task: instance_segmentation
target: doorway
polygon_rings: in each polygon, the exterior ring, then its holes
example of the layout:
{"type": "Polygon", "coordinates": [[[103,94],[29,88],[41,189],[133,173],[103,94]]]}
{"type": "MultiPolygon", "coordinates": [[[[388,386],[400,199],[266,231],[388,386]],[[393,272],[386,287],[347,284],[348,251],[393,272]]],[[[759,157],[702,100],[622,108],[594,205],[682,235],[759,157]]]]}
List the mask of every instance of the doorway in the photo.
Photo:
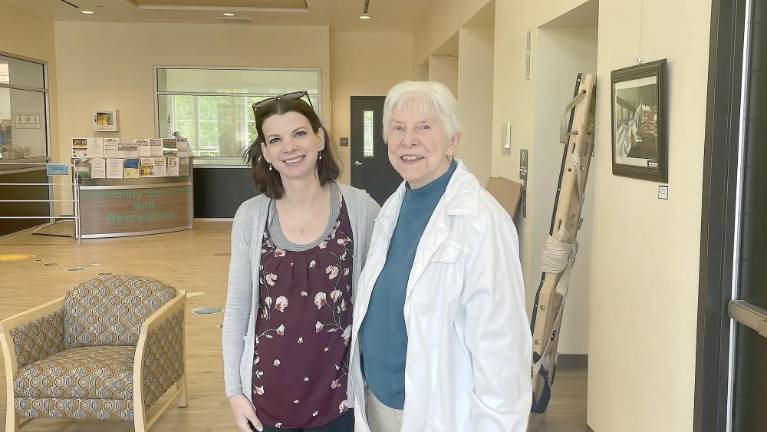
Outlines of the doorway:
{"type": "Polygon", "coordinates": [[[351,111],[351,186],[366,190],[370,196],[382,205],[386,200],[397,188],[402,181],[402,179],[389,162],[386,145],[383,139],[383,107],[385,96],[352,96],[350,105],[351,111]]]}
{"type": "Polygon", "coordinates": [[[763,264],[767,256],[767,197],[763,192],[767,186],[767,151],[762,143],[767,137],[767,127],[761,119],[767,109],[767,59],[763,48],[767,42],[767,3],[750,0],[715,0],[712,5],[712,27],[705,159],[699,307],[698,355],[696,374],[695,432],[741,432],[762,431],[767,423],[766,399],[767,383],[767,295],[767,269],[763,264]]]}

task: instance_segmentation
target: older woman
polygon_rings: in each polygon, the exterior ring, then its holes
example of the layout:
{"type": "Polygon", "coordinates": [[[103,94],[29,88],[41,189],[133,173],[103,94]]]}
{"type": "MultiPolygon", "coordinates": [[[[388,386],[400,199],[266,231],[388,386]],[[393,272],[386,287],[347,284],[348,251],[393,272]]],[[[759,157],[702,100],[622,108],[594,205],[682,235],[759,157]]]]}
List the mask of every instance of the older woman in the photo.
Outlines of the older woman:
{"type": "Polygon", "coordinates": [[[519,260],[517,235],[511,218],[454,155],[462,135],[454,97],[444,85],[434,82],[404,82],[391,88],[384,105],[384,127],[390,162],[405,181],[384,205],[376,221],[367,262],[359,280],[354,315],[350,385],[355,396],[355,424],[357,432],[525,431],[531,403],[531,337],[524,304],[524,290],[519,260]]]}
{"type": "Polygon", "coordinates": [[[223,331],[223,350],[226,393],[236,424],[241,432],[285,430],[296,432],[352,432],[354,422],[347,390],[347,382],[353,294],[367,251],[378,206],[366,192],[335,182],[339,170],[332,152],[328,134],[311,106],[302,100],[306,92],[296,92],[261,101],[253,105],[258,136],[249,151],[256,186],[261,194],[243,203],[234,217],[228,290],[223,331]]]}

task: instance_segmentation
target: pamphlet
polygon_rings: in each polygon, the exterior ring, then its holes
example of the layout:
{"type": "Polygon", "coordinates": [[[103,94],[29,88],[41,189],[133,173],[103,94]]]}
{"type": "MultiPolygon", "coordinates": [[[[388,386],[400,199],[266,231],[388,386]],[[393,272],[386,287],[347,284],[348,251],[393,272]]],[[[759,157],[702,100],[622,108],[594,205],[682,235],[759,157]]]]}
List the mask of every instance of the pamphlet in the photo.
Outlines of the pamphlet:
{"type": "Polygon", "coordinates": [[[158,158],[153,158],[153,167],[151,172],[153,177],[162,177],[167,175],[166,160],[163,156],[158,158]]]}
{"type": "Polygon", "coordinates": [[[91,178],[97,179],[102,179],[106,177],[106,162],[104,158],[91,158],[90,161],[91,170],[90,173],[91,178]]]}
{"type": "Polygon", "coordinates": [[[167,175],[170,176],[178,176],[179,174],[179,158],[177,157],[167,157],[167,175]]]}
{"type": "Polygon", "coordinates": [[[125,159],[124,163],[123,174],[124,178],[140,178],[139,167],[139,159],[132,158],[130,159],[125,159]]]}
{"type": "Polygon", "coordinates": [[[147,177],[152,175],[152,171],[154,163],[154,158],[140,158],[140,164],[139,168],[141,177],[147,177]]]}
{"type": "Polygon", "coordinates": [[[177,156],[178,151],[177,148],[177,139],[174,138],[170,139],[163,139],[163,156],[177,156]]]}
{"type": "MultiPolygon", "coordinates": [[[[110,158],[119,158],[123,156],[119,152],[119,145],[120,143],[118,138],[103,138],[103,157],[110,158]]],[[[89,156],[94,157],[90,153],[89,152],[89,156]]]]}
{"type": "Polygon", "coordinates": [[[92,158],[99,158],[104,157],[104,138],[91,137],[87,139],[87,157],[92,158]]]}
{"type": "Polygon", "coordinates": [[[78,179],[81,180],[90,178],[90,161],[87,159],[77,158],[79,159],[73,159],[72,164],[74,165],[74,169],[78,179]]]}
{"type": "Polygon", "coordinates": [[[137,139],[133,141],[136,143],[138,150],[138,158],[146,157],[150,157],[151,153],[150,147],[150,143],[149,139],[137,139]]]}
{"type": "Polygon", "coordinates": [[[180,138],[176,140],[177,156],[180,158],[185,158],[191,156],[190,151],[188,140],[185,138],[180,138]]]}
{"type": "Polygon", "coordinates": [[[88,155],[88,138],[72,138],[72,158],[86,158],[88,155]]]}
{"type": "Polygon", "coordinates": [[[149,139],[150,152],[149,156],[154,158],[163,156],[163,139],[149,139]]]}
{"type": "Polygon", "coordinates": [[[119,153],[121,158],[130,159],[138,159],[139,155],[138,146],[136,143],[121,142],[119,145],[119,153]]]}
{"type": "Polygon", "coordinates": [[[106,161],[106,174],[107,178],[116,178],[123,179],[123,159],[109,158],[106,161]]]}

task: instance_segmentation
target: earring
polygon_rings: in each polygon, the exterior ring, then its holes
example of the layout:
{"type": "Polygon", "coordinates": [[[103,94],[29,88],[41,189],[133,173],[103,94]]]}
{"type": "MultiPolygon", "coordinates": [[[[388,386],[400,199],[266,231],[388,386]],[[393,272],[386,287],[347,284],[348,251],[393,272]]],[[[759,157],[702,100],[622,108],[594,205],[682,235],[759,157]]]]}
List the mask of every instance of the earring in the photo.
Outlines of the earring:
{"type": "Polygon", "coordinates": [[[445,156],[448,161],[448,162],[452,162],[454,157],[452,154],[445,154],[445,156]]]}
{"type": "Polygon", "coordinates": [[[271,163],[268,163],[268,170],[271,171],[273,170],[271,163]]]}
{"type": "Polygon", "coordinates": [[[322,149],[321,147],[318,158],[320,160],[322,160],[322,151],[324,150],[324,146],[322,149]]]}

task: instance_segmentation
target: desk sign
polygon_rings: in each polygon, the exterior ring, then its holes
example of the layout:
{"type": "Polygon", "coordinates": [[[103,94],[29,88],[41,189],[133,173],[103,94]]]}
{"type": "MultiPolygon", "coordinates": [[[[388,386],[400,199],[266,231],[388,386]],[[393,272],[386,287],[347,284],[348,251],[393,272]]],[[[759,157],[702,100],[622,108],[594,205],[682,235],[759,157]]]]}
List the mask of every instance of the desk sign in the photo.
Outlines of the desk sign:
{"type": "Polygon", "coordinates": [[[69,175],[69,164],[48,164],[46,166],[47,176],[64,176],[69,175]]]}
{"type": "Polygon", "coordinates": [[[80,207],[81,227],[83,235],[120,236],[191,228],[193,219],[192,208],[192,185],[174,186],[157,185],[150,188],[132,188],[128,186],[118,189],[98,189],[98,187],[82,187],[80,193],[80,207]]]}

